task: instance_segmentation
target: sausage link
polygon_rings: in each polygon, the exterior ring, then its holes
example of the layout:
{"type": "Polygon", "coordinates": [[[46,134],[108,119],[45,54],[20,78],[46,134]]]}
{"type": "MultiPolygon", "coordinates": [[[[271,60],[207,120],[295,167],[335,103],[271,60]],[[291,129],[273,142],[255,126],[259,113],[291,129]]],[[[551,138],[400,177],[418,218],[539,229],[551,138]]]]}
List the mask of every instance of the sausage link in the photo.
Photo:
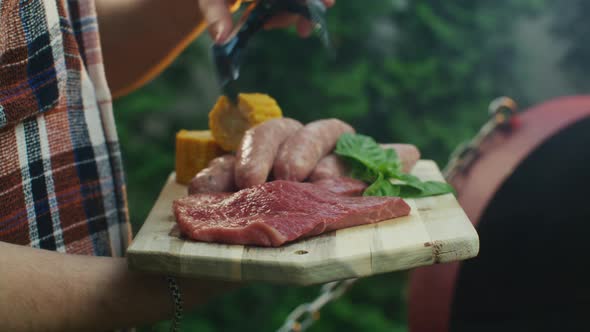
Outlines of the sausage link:
{"type": "Polygon", "coordinates": [[[308,124],[289,137],[280,148],[276,160],[275,158],[273,173],[276,179],[295,181],[303,181],[308,177],[315,167],[320,159],[330,153],[334,148],[341,135],[345,133],[354,133],[355,131],[349,124],[337,119],[326,119],[312,122],[308,124]]]}
{"type": "Polygon", "coordinates": [[[234,192],[236,189],[234,179],[234,171],[236,159],[235,156],[228,154],[214,159],[209,162],[208,167],[200,171],[191,181],[188,188],[189,195],[200,193],[221,192],[234,192]]]}
{"type": "Polygon", "coordinates": [[[310,182],[315,182],[323,179],[339,177],[346,176],[348,173],[348,169],[346,166],[344,161],[337,155],[333,154],[329,154],[321,159],[316,166],[312,172],[309,178],[310,182]]]}
{"type": "Polygon", "coordinates": [[[381,144],[381,147],[386,148],[384,149],[393,148],[396,152],[402,163],[402,171],[407,173],[410,172],[415,165],[419,160],[421,156],[420,152],[416,146],[411,144],[401,144],[398,143],[394,144],[381,144]]]}
{"type": "Polygon", "coordinates": [[[237,186],[241,189],[260,184],[265,183],[273,165],[274,160],[281,145],[287,138],[303,127],[300,122],[289,118],[279,118],[266,121],[246,131],[241,141],[237,151],[235,171],[235,179],[237,186]]]}

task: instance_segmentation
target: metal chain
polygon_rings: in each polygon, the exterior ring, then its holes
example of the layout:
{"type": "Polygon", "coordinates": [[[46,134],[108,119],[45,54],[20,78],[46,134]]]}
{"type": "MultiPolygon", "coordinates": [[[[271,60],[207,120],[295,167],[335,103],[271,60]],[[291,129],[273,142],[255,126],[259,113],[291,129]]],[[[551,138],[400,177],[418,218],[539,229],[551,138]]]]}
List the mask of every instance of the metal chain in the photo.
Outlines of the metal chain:
{"type": "Polygon", "coordinates": [[[513,128],[513,120],[516,115],[518,107],[515,101],[508,97],[500,97],[495,99],[490,103],[488,111],[490,118],[471,141],[462,144],[451,154],[450,159],[443,171],[443,175],[447,181],[451,181],[454,176],[462,172],[466,171],[479,156],[480,150],[480,146],[493,134],[499,130],[508,130],[513,128]]]}
{"type": "MultiPolygon", "coordinates": [[[[449,162],[443,171],[444,178],[448,181],[455,175],[467,169],[477,158],[479,154],[479,147],[488,137],[497,130],[511,128],[512,124],[511,120],[516,113],[517,109],[517,105],[511,98],[505,97],[500,97],[493,100],[490,104],[489,108],[490,120],[483,126],[475,137],[470,141],[459,146],[451,155],[449,162]]],[[[336,281],[324,284],[321,289],[319,296],[315,298],[312,302],[302,304],[297,307],[289,314],[284,323],[276,332],[304,332],[320,318],[320,310],[326,305],[342,296],[359,278],[354,278],[340,281],[336,281]]]]}
{"type": "Polygon", "coordinates": [[[301,332],[305,331],[316,321],[320,318],[320,310],[327,304],[341,297],[354,283],[358,278],[336,281],[324,284],[321,289],[318,297],[311,302],[302,304],[295,308],[289,315],[282,326],[276,332],[301,332]]]}

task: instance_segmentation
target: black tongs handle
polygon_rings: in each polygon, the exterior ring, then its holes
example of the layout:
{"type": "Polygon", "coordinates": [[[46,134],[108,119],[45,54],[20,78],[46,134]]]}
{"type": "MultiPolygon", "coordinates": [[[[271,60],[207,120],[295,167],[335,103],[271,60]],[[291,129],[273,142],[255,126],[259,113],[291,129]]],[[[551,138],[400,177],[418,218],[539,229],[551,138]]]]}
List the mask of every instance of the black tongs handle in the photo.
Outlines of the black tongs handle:
{"type": "MultiPolygon", "coordinates": [[[[311,12],[309,7],[306,1],[314,1],[312,0],[260,0],[255,6],[248,16],[245,22],[241,27],[238,33],[233,38],[238,38],[238,45],[245,45],[251,36],[258,31],[274,16],[280,13],[288,13],[297,14],[311,21],[315,21],[314,16],[311,12]]],[[[325,11],[325,7],[322,7],[321,11],[325,11]]]]}
{"type": "Polygon", "coordinates": [[[213,54],[221,85],[224,93],[234,100],[235,94],[227,85],[232,81],[237,79],[239,75],[239,69],[242,49],[244,49],[252,36],[257,32],[263,28],[270,18],[282,12],[294,13],[300,15],[313,22],[316,21],[306,1],[314,1],[312,0],[301,1],[299,0],[259,0],[249,12],[246,12],[247,17],[236,27],[238,31],[233,33],[230,39],[225,44],[213,46],[213,54]]]}

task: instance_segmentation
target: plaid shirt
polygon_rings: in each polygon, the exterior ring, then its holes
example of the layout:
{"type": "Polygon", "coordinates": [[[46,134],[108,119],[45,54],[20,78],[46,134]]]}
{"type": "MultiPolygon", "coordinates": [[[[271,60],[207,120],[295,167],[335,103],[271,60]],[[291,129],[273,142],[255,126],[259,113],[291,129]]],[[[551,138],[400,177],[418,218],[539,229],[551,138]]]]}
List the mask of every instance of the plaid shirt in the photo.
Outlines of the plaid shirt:
{"type": "Polygon", "coordinates": [[[70,253],[106,256],[122,256],[129,242],[131,234],[126,207],[126,196],[123,170],[109,91],[104,74],[95,9],[93,0],[0,0],[0,241],[70,253]]]}

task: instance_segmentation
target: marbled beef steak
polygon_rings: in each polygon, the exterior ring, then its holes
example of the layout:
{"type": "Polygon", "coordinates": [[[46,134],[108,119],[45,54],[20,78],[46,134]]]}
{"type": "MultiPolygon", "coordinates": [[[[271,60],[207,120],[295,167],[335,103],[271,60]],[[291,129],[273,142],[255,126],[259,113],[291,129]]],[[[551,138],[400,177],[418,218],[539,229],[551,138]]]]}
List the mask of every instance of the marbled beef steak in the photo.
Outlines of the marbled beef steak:
{"type": "Polygon", "coordinates": [[[408,215],[411,207],[402,199],[397,197],[349,197],[336,194],[325,188],[315,184],[278,180],[247,188],[235,193],[197,194],[174,200],[173,211],[182,233],[193,240],[231,244],[270,246],[276,247],[288,242],[304,237],[308,237],[343,228],[372,223],[408,215]]]}
{"type": "Polygon", "coordinates": [[[347,196],[361,196],[366,188],[369,187],[363,181],[355,179],[348,177],[335,177],[331,178],[325,178],[311,182],[336,194],[347,196]]]}

